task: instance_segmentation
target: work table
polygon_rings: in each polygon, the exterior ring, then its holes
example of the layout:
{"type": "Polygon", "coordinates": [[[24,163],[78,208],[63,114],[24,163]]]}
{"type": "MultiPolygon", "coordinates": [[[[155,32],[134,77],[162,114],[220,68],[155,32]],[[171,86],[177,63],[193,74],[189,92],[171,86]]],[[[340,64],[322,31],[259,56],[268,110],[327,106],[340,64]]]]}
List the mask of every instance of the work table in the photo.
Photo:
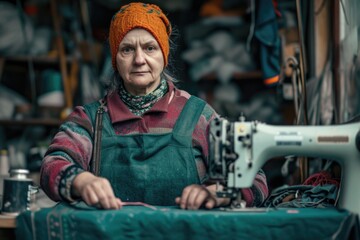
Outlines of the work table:
{"type": "Polygon", "coordinates": [[[4,240],[11,239],[15,239],[16,218],[16,216],[11,216],[0,214],[0,239],[4,240]]]}
{"type": "Polygon", "coordinates": [[[240,211],[224,211],[219,209],[211,210],[201,210],[193,211],[180,209],[176,207],[169,207],[155,206],[151,208],[143,206],[125,206],[120,210],[100,210],[89,207],[82,202],[75,205],[60,204],[50,208],[44,208],[40,210],[24,212],[17,217],[16,237],[20,239],[153,239],[282,239],[338,239],[349,239],[349,235],[359,231],[358,224],[358,216],[345,210],[330,208],[318,209],[314,208],[268,209],[248,209],[240,211]]]}

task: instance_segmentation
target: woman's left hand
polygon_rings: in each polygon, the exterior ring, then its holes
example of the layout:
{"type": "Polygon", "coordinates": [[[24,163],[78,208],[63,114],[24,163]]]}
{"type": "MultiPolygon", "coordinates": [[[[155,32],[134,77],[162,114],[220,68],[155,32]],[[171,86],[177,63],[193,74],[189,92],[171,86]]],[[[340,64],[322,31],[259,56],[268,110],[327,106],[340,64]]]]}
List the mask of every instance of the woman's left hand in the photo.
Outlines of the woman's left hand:
{"type": "Polygon", "coordinates": [[[186,187],[183,191],[181,197],[177,197],[175,201],[183,209],[196,210],[203,206],[208,209],[211,209],[222,205],[226,205],[230,203],[230,199],[221,199],[216,197],[216,185],[205,186],[193,184],[186,187]]]}

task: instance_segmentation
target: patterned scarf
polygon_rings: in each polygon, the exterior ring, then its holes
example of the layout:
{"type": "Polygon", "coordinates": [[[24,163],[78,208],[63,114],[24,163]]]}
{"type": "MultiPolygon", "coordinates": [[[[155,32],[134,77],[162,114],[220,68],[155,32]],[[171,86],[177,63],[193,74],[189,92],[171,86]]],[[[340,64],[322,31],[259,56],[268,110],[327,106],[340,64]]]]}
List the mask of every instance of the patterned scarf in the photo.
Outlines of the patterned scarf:
{"type": "Polygon", "coordinates": [[[123,102],[128,106],[130,111],[134,114],[138,116],[141,116],[147,111],[160,99],[168,92],[168,87],[167,83],[165,79],[162,79],[159,86],[152,92],[144,96],[134,96],[127,92],[123,85],[123,83],[120,84],[119,89],[119,95],[123,102]]]}

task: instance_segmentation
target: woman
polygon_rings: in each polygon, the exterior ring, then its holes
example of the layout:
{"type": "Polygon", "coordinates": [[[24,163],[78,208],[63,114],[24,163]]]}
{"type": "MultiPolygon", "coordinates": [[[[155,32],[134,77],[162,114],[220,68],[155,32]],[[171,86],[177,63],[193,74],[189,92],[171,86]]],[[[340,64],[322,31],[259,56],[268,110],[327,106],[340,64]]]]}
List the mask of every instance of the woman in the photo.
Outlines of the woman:
{"type": "MultiPolygon", "coordinates": [[[[76,107],[74,111],[62,125],[53,140],[44,158],[41,170],[41,186],[50,198],[56,201],[74,201],[80,199],[91,205],[106,209],[119,209],[124,202],[138,201],[156,205],[178,205],[184,209],[197,209],[203,206],[210,208],[229,204],[230,199],[216,198],[214,185],[206,186],[206,161],[208,153],[207,137],[209,122],[217,116],[214,110],[203,101],[175,87],[171,79],[164,71],[168,63],[169,49],[169,37],[171,33],[171,26],[169,21],[157,5],[138,3],[131,3],[122,7],[112,18],[109,34],[109,41],[115,75],[112,86],[108,91],[106,97],[100,101],[83,106],[76,107]]],[[[265,176],[261,171],[257,177],[252,188],[243,190],[243,195],[249,206],[261,203],[267,195],[267,188],[265,176]]]]}

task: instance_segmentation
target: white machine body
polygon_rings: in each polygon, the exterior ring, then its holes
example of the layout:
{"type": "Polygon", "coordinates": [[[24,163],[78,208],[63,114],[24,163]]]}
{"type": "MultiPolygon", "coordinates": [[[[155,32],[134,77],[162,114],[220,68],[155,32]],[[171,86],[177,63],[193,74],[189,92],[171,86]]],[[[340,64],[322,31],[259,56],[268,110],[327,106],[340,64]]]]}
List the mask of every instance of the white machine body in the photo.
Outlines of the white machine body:
{"type": "Polygon", "coordinates": [[[244,119],[237,122],[230,122],[225,119],[215,119],[211,124],[209,133],[210,151],[209,155],[210,159],[209,166],[210,178],[220,182],[225,183],[226,193],[222,193],[224,197],[234,197],[239,194],[241,188],[246,188],[251,187],[256,175],[266,162],[272,158],[291,155],[298,156],[333,160],[339,163],[342,169],[341,187],[339,193],[339,202],[338,206],[360,214],[360,192],[358,188],[360,181],[360,123],[351,123],[339,125],[319,126],[283,126],[269,125],[255,121],[247,122],[244,119]]]}

